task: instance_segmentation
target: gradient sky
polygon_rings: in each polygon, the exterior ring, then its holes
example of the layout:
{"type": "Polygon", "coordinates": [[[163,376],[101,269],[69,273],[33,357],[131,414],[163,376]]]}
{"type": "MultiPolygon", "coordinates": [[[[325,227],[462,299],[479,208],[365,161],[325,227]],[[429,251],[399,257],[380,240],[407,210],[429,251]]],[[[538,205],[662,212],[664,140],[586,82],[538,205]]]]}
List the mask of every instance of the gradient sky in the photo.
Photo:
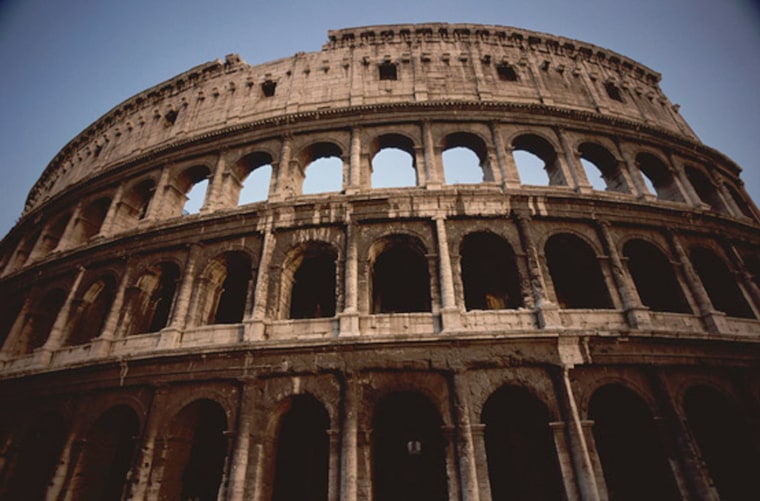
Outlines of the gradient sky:
{"type": "Polygon", "coordinates": [[[760,10],[753,0],[572,0],[533,0],[521,2],[508,0],[380,0],[375,2],[336,0],[213,0],[99,0],[0,0],[0,173],[0,237],[5,235],[19,218],[28,192],[47,164],[68,141],[124,99],[200,64],[237,52],[249,65],[320,49],[330,29],[378,24],[429,22],[464,22],[514,26],[582,40],[624,54],[664,75],[660,86],[671,101],[681,105],[681,112],[704,143],[725,153],[743,168],[742,178],[756,203],[760,202],[760,10]]]}

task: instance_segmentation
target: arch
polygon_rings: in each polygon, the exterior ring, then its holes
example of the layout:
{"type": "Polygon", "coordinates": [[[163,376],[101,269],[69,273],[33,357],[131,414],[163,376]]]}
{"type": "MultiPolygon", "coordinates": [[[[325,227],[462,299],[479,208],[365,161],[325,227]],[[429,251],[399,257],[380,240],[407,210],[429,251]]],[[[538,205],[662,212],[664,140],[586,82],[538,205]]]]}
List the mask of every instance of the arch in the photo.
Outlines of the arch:
{"type": "Polygon", "coordinates": [[[297,499],[307,501],[328,501],[329,440],[328,433],[330,422],[328,413],[323,404],[311,395],[304,394],[293,397],[289,408],[281,418],[277,440],[277,447],[272,501],[288,501],[297,499]]]}
{"type": "Polygon", "coordinates": [[[111,204],[111,198],[104,197],[96,200],[90,203],[83,208],[74,226],[72,236],[70,240],[72,245],[78,245],[83,244],[99,233],[108,211],[111,204]]]}
{"type": "Polygon", "coordinates": [[[371,168],[372,168],[371,183],[372,188],[382,188],[416,186],[418,182],[414,145],[413,141],[406,136],[399,134],[384,134],[372,141],[370,148],[371,168]]]}
{"type": "Polygon", "coordinates": [[[486,181],[493,181],[493,174],[489,168],[487,147],[485,141],[477,135],[464,132],[458,132],[447,135],[442,141],[442,161],[444,173],[445,184],[476,184],[486,181]]]}
{"type": "Polygon", "coordinates": [[[70,319],[66,345],[71,346],[85,344],[100,335],[105,323],[116,293],[116,281],[111,275],[105,275],[92,282],[82,295],[74,313],[70,319]]]}
{"type": "Polygon", "coordinates": [[[760,483],[756,474],[760,469],[760,451],[753,450],[752,432],[746,417],[737,403],[712,387],[700,384],[690,387],[684,394],[683,406],[688,426],[694,438],[711,477],[722,500],[734,500],[755,499],[760,497],[760,483]]]}
{"type": "Polygon", "coordinates": [[[549,141],[535,134],[526,134],[516,137],[512,142],[512,152],[520,179],[522,184],[528,184],[558,186],[566,186],[567,182],[559,165],[559,160],[555,149],[549,141]],[[542,179],[538,172],[542,167],[547,177],[542,179]]]}
{"type": "Polygon", "coordinates": [[[42,258],[52,252],[57,248],[67,226],[71,217],[71,213],[67,212],[55,219],[46,230],[42,237],[41,241],[38,245],[38,250],[36,251],[39,257],[42,258]]]}
{"type": "Polygon", "coordinates": [[[273,160],[271,155],[267,152],[257,151],[244,156],[235,163],[231,170],[240,184],[232,198],[237,200],[237,205],[243,205],[259,201],[265,201],[268,197],[269,189],[273,169],[272,164],[273,160]]]}
{"type": "Polygon", "coordinates": [[[477,232],[466,235],[461,244],[460,248],[461,262],[461,273],[464,290],[465,305],[467,310],[515,309],[523,306],[523,300],[518,269],[515,254],[510,245],[502,238],[490,232],[477,232]]]}
{"type": "Polygon", "coordinates": [[[568,233],[560,233],[552,236],[546,241],[545,252],[548,266],[558,303],[563,308],[591,308],[608,309],[613,307],[607,286],[594,250],[580,238],[568,233]]]}
{"type": "Polygon", "coordinates": [[[703,171],[692,166],[685,166],[685,172],[686,176],[701,201],[710,206],[712,210],[724,213],[728,213],[726,206],[720,196],[716,187],[703,171]]]}
{"type": "Polygon", "coordinates": [[[343,187],[343,165],[342,150],[337,144],[328,142],[318,142],[304,148],[297,157],[303,171],[294,173],[296,180],[294,185],[300,187],[299,192],[306,194],[341,191],[343,187]]]}
{"type": "Polygon", "coordinates": [[[196,165],[183,170],[177,177],[176,185],[180,193],[184,195],[184,201],[180,204],[182,208],[180,212],[183,215],[187,215],[197,213],[202,207],[205,201],[211,171],[206,165],[196,165]]]}
{"type": "Polygon", "coordinates": [[[29,325],[24,330],[27,338],[19,340],[21,345],[17,351],[23,354],[30,353],[36,349],[42,347],[47,340],[60,311],[66,299],[66,292],[62,289],[56,288],[46,292],[35,306],[34,310],[30,312],[29,325]]]}
{"type": "Polygon", "coordinates": [[[662,160],[653,154],[645,152],[636,155],[636,164],[638,168],[644,175],[649,189],[656,195],[658,200],[681,202],[685,201],[669,168],[662,160]]]}
{"type": "Polygon", "coordinates": [[[593,187],[598,190],[604,190],[625,193],[631,193],[622,170],[619,168],[619,163],[615,156],[602,146],[595,143],[587,142],[581,144],[578,148],[578,152],[582,163],[586,171],[587,176],[593,187]],[[595,171],[595,175],[601,175],[601,183],[595,182],[596,176],[591,175],[595,171]]]}
{"type": "Polygon", "coordinates": [[[131,310],[132,315],[129,334],[135,334],[151,332],[156,332],[167,326],[169,321],[180,275],[179,266],[173,262],[161,262],[147,269],[138,279],[133,290],[134,296],[131,301],[132,305],[131,310]]]}
{"type": "Polygon", "coordinates": [[[291,286],[284,286],[282,290],[290,292],[289,305],[289,319],[332,317],[336,312],[336,268],[337,252],[329,243],[312,241],[300,247],[293,257],[288,260],[282,275],[283,281],[291,286]]]}
{"type": "Polygon", "coordinates": [[[199,310],[199,325],[216,324],[232,324],[241,322],[244,316],[248,297],[249,287],[252,277],[252,265],[250,257],[242,251],[230,251],[220,255],[213,259],[204,272],[200,285],[199,297],[201,304],[199,310]]]}
{"type": "Polygon", "coordinates": [[[384,238],[373,245],[370,254],[372,313],[397,313],[426,312],[431,310],[430,276],[424,248],[416,238],[406,235],[396,234],[384,238]]]}
{"type": "Polygon", "coordinates": [[[484,435],[492,499],[496,501],[512,499],[543,500],[564,499],[564,489],[552,432],[549,423],[549,414],[545,405],[526,389],[514,386],[503,386],[491,395],[484,405],[481,420],[485,427],[484,435]]]}
{"type": "Polygon", "coordinates": [[[159,499],[192,499],[202,501],[216,501],[227,454],[227,440],[224,434],[227,428],[227,418],[224,410],[215,400],[199,399],[186,406],[175,415],[165,432],[165,452],[163,460],[163,473],[160,483],[159,499]]]}
{"type": "Polygon", "coordinates": [[[87,434],[70,491],[72,499],[123,499],[127,477],[137,446],[135,440],[139,432],[139,420],[133,409],[126,405],[118,405],[103,413],[93,425],[87,434]]]}
{"type": "Polygon", "coordinates": [[[640,500],[644,499],[675,500],[681,499],[667,457],[659,440],[659,434],[650,410],[641,398],[631,390],[619,384],[609,384],[596,389],[589,402],[589,416],[594,422],[593,433],[610,499],[623,500],[640,500]]]}
{"type": "Polygon", "coordinates": [[[36,418],[25,433],[6,464],[4,476],[7,480],[6,484],[0,488],[0,498],[21,500],[44,499],[46,493],[60,457],[66,440],[67,428],[65,421],[58,413],[50,412],[36,418]]]}
{"type": "Polygon", "coordinates": [[[732,185],[728,183],[724,185],[727,187],[728,191],[736,205],[744,216],[754,220],[755,216],[753,211],[751,207],[751,202],[740,193],[739,189],[732,185]]]}
{"type": "Polygon", "coordinates": [[[629,273],[632,278],[642,304],[654,311],[661,311],[679,313],[692,313],[691,309],[675,274],[673,267],[666,256],[655,245],[640,239],[631,239],[624,245],[623,252],[629,273]]]}
{"type": "Polygon", "coordinates": [[[689,258],[709,297],[713,307],[729,316],[745,318],[755,318],[751,308],[738,285],[735,277],[723,260],[712,251],[703,247],[696,247],[691,250],[689,258]]]}
{"type": "Polygon", "coordinates": [[[386,395],[378,402],[373,419],[372,448],[373,469],[372,473],[374,496],[375,501],[416,501],[422,499],[432,501],[448,499],[445,450],[446,446],[442,432],[442,420],[434,405],[420,393],[409,391],[403,391],[386,395]]]}
{"type": "Polygon", "coordinates": [[[1,351],[7,339],[24,306],[25,300],[25,294],[21,294],[2,302],[0,305],[0,349],[1,351]]]}
{"type": "Polygon", "coordinates": [[[122,199],[119,209],[121,223],[125,229],[129,229],[131,225],[145,218],[154,195],[156,187],[156,182],[152,179],[144,179],[135,184],[125,195],[122,199]]]}

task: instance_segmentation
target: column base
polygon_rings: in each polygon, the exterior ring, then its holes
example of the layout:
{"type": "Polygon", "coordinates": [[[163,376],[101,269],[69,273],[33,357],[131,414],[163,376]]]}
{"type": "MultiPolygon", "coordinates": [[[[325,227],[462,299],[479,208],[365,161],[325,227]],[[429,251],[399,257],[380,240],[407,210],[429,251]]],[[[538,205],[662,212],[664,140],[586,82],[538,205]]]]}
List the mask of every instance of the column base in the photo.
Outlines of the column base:
{"type": "Polygon", "coordinates": [[[461,330],[462,328],[461,314],[459,310],[455,308],[443,308],[440,313],[441,314],[442,330],[444,332],[448,332],[461,330]]]}
{"type": "Polygon", "coordinates": [[[634,307],[624,311],[624,313],[628,324],[632,329],[648,329],[651,325],[651,319],[649,313],[649,309],[644,307],[634,307]]]}
{"type": "Polygon", "coordinates": [[[243,342],[255,342],[260,341],[265,339],[266,331],[267,324],[262,320],[251,320],[244,323],[243,342]]]}
{"type": "Polygon", "coordinates": [[[359,317],[358,312],[345,312],[338,315],[339,319],[339,337],[350,336],[356,336],[360,335],[359,317]]]}
{"type": "Polygon", "coordinates": [[[561,327],[562,324],[558,306],[550,302],[546,302],[536,307],[535,312],[539,328],[542,329],[561,327]]]}
{"type": "Polygon", "coordinates": [[[180,344],[182,332],[178,329],[172,327],[168,327],[160,331],[160,336],[159,341],[157,347],[159,349],[171,349],[175,348],[180,344]]]}

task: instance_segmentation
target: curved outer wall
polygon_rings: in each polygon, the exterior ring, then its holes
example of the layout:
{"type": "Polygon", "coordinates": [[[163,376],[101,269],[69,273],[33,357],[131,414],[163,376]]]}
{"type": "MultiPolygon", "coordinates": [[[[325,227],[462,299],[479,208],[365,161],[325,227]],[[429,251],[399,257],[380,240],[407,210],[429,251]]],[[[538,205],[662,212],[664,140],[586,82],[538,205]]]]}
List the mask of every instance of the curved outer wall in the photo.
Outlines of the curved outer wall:
{"type": "Polygon", "coordinates": [[[0,438],[0,496],[74,499],[107,494],[115,498],[287,499],[301,496],[295,485],[305,484],[320,499],[444,498],[488,500],[512,494],[528,498],[605,499],[626,493],[639,498],[729,499],[759,488],[750,472],[760,452],[760,378],[757,371],[760,328],[760,214],[742,188],[738,165],[701,143],[658,87],[659,74],[619,54],[578,41],[501,26],[426,24],[366,27],[332,31],[322,50],[251,67],[235,55],[191,69],[118,105],[74,139],[52,161],[31,191],[21,220],[0,244],[0,438]],[[390,148],[404,151],[415,181],[398,188],[373,188],[376,154],[390,148]],[[302,194],[312,161],[336,157],[341,185],[326,193],[302,194]],[[477,156],[479,183],[455,184],[444,152],[464,147],[477,156]],[[248,175],[269,171],[266,201],[237,205],[248,175]],[[184,202],[193,185],[208,182],[200,213],[183,214],[184,202]],[[534,455],[499,424],[509,421],[517,432],[547,446],[534,455]],[[531,470],[557,482],[531,482],[531,470]],[[531,167],[544,177],[540,183],[525,176],[531,167]],[[544,171],[519,159],[531,153],[544,171]],[[659,479],[642,487],[635,474],[659,479]],[[735,454],[724,453],[721,443],[735,444],[735,454]],[[635,464],[660,465],[642,474],[635,464]]]}

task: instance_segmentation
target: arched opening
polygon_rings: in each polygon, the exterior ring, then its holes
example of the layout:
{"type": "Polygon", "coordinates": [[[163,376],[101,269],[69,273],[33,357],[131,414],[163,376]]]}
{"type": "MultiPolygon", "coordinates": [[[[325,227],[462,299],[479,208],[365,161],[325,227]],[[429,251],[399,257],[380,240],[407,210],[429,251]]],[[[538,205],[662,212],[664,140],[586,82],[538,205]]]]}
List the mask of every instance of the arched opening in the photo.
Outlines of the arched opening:
{"type": "Polygon", "coordinates": [[[2,349],[24,305],[25,300],[24,295],[20,295],[17,297],[8,299],[0,304],[0,350],[2,349]]]}
{"type": "Polygon", "coordinates": [[[167,326],[170,316],[180,274],[179,267],[174,263],[164,262],[150,268],[138,279],[135,289],[133,312],[131,334],[136,334],[150,332],[156,332],[167,326]]]}
{"type": "Polygon", "coordinates": [[[134,411],[128,406],[122,405],[110,409],[98,418],[87,435],[71,490],[72,499],[107,500],[117,500],[123,497],[127,476],[136,448],[135,440],[139,431],[139,421],[134,411]]]}
{"type": "Polygon", "coordinates": [[[549,270],[558,302],[561,308],[590,308],[603,309],[612,308],[612,303],[607,286],[594,250],[588,244],[578,237],[570,234],[563,233],[551,236],[545,245],[545,253],[549,270]]]}
{"type": "Polygon", "coordinates": [[[62,418],[58,414],[50,413],[39,417],[28,429],[8,460],[4,474],[7,481],[4,488],[0,488],[0,499],[17,500],[39,500],[44,499],[59,460],[66,438],[66,427],[62,418]]]}
{"type": "Polygon", "coordinates": [[[639,153],[636,157],[636,164],[645,177],[645,183],[650,191],[657,196],[657,200],[663,200],[681,202],[685,202],[670,170],[663,161],[654,155],[647,153],[639,153]]]}
{"type": "Polygon", "coordinates": [[[512,144],[512,152],[521,182],[526,185],[557,186],[566,186],[567,182],[561,170],[555,149],[548,141],[538,136],[530,134],[517,137],[512,144]]]}
{"type": "Polygon", "coordinates": [[[371,151],[372,164],[371,187],[376,188],[386,188],[416,186],[417,182],[417,175],[413,141],[407,137],[397,134],[385,134],[374,140],[371,151]]]}
{"type": "Polygon", "coordinates": [[[685,171],[687,178],[702,202],[710,206],[712,210],[724,213],[728,212],[725,205],[718,192],[715,186],[702,171],[691,166],[686,166],[685,171]]]}
{"type": "Polygon", "coordinates": [[[227,427],[227,419],[224,410],[215,402],[206,399],[196,401],[184,408],[176,415],[167,429],[165,439],[166,447],[163,464],[163,473],[159,495],[159,499],[178,499],[200,501],[216,501],[227,452],[227,440],[224,434],[227,427]]]}
{"type": "Polygon", "coordinates": [[[266,200],[268,195],[272,172],[272,157],[268,153],[262,152],[256,152],[245,156],[238,161],[233,169],[232,169],[240,183],[239,193],[237,196],[239,206],[266,200]]]}
{"type": "Polygon", "coordinates": [[[740,194],[739,190],[730,184],[725,184],[733,200],[743,215],[751,219],[755,219],[755,217],[749,201],[745,197],[740,194]]]}
{"type": "Polygon", "coordinates": [[[340,192],[343,187],[343,162],[341,149],[336,145],[332,143],[320,142],[305,148],[299,156],[299,162],[303,167],[303,179],[301,192],[305,194],[312,194],[328,192],[340,192]]]}
{"type": "Polygon", "coordinates": [[[19,340],[21,344],[19,348],[18,352],[23,354],[30,353],[44,345],[48,338],[53,326],[64,303],[66,298],[66,293],[61,289],[53,289],[46,293],[30,314],[25,332],[28,332],[27,339],[19,340]]]}
{"type": "Polygon", "coordinates": [[[100,232],[101,228],[106,216],[112,200],[105,198],[100,198],[83,208],[75,225],[71,241],[73,245],[77,245],[85,243],[100,232]]]}
{"type": "Polygon", "coordinates": [[[465,303],[467,310],[479,310],[512,309],[523,306],[523,301],[517,264],[515,255],[510,245],[502,238],[492,233],[484,232],[470,233],[463,239],[460,252],[461,258],[461,269],[465,303]]]}
{"type": "Polygon", "coordinates": [[[563,500],[565,496],[552,432],[549,425],[549,414],[543,403],[525,389],[508,386],[500,389],[491,395],[484,406],[481,421],[486,426],[484,434],[492,499],[496,501],[507,500],[563,500]]]}
{"type": "Polygon", "coordinates": [[[145,218],[151,201],[155,191],[155,182],[151,179],[146,179],[141,181],[131,188],[122,199],[119,209],[119,221],[124,229],[130,229],[132,225],[145,218]]]}
{"type": "Polygon", "coordinates": [[[638,501],[646,499],[669,500],[677,500],[681,499],[666,455],[660,442],[654,419],[645,403],[632,391],[618,384],[611,384],[599,388],[593,395],[589,404],[589,416],[594,422],[594,437],[610,499],[638,501]]]}
{"type": "Polygon", "coordinates": [[[442,150],[442,160],[445,180],[446,184],[476,184],[486,181],[493,181],[493,176],[488,165],[488,159],[487,148],[484,141],[478,136],[467,133],[453,133],[444,138],[442,150]]]}
{"type": "Polygon", "coordinates": [[[35,246],[41,234],[41,229],[33,230],[23,238],[17,247],[14,260],[14,268],[18,269],[28,262],[35,246]]]}
{"type": "Polygon", "coordinates": [[[112,276],[104,276],[92,283],[81,297],[75,312],[70,321],[66,345],[71,346],[84,344],[99,336],[104,326],[114,298],[116,289],[116,283],[112,276]]]}
{"type": "Polygon", "coordinates": [[[37,253],[40,259],[46,256],[57,248],[70,219],[71,213],[67,213],[54,220],[54,222],[50,225],[42,236],[42,239],[38,247],[37,253]]]}
{"type": "Polygon", "coordinates": [[[691,309],[684,295],[671,264],[668,259],[657,247],[643,240],[635,239],[627,242],[624,247],[623,252],[629,273],[634,282],[637,291],[642,304],[654,311],[660,311],[680,313],[691,313],[691,309]]]}
{"type": "Polygon", "coordinates": [[[301,500],[306,501],[327,501],[328,491],[329,442],[328,431],[330,425],[328,413],[322,404],[310,395],[298,395],[293,398],[290,408],[282,417],[278,433],[273,496],[273,501],[301,500]]]}
{"type": "Polygon", "coordinates": [[[215,258],[207,268],[201,281],[202,292],[199,296],[203,304],[200,310],[200,324],[229,324],[240,323],[244,317],[250,282],[252,278],[252,266],[250,258],[244,252],[232,251],[215,258]]]}
{"type": "Polygon", "coordinates": [[[448,495],[446,469],[445,444],[441,429],[442,421],[438,412],[429,400],[416,392],[398,392],[385,397],[378,403],[373,422],[372,447],[374,500],[379,501],[425,501],[448,500],[448,495]]]}
{"type": "Polygon", "coordinates": [[[292,281],[289,317],[294,319],[305,318],[311,318],[334,317],[336,310],[336,264],[337,254],[333,247],[325,243],[312,242],[304,248],[288,266],[295,269],[290,277],[286,277],[292,281]]]}
{"type": "Polygon", "coordinates": [[[755,318],[751,308],[739,287],[733,274],[721,258],[706,248],[697,247],[691,250],[690,257],[691,262],[709,297],[713,307],[729,316],[745,318],[755,318]]]}
{"type": "Polygon", "coordinates": [[[402,235],[396,235],[387,238],[374,246],[374,252],[371,259],[372,281],[372,301],[371,312],[376,313],[395,313],[426,312],[431,310],[430,279],[427,262],[423,247],[415,239],[402,235]]]}
{"type": "Polygon", "coordinates": [[[584,143],[579,146],[580,160],[583,165],[590,183],[594,189],[612,191],[623,193],[630,193],[629,189],[622,171],[617,160],[606,148],[594,143],[584,143]]]}
{"type": "Polygon", "coordinates": [[[751,429],[746,418],[737,404],[714,389],[703,385],[698,385],[688,389],[684,397],[684,408],[689,428],[698,445],[700,454],[706,465],[722,500],[743,500],[760,498],[760,484],[757,473],[760,469],[760,451],[754,450],[751,429]]]}
{"type": "Polygon", "coordinates": [[[210,171],[207,166],[199,165],[184,170],[178,177],[177,182],[177,187],[180,193],[184,194],[181,213],[183,215],[188,215],[198,213],[203,206],[209,182],[210,171]]]}

